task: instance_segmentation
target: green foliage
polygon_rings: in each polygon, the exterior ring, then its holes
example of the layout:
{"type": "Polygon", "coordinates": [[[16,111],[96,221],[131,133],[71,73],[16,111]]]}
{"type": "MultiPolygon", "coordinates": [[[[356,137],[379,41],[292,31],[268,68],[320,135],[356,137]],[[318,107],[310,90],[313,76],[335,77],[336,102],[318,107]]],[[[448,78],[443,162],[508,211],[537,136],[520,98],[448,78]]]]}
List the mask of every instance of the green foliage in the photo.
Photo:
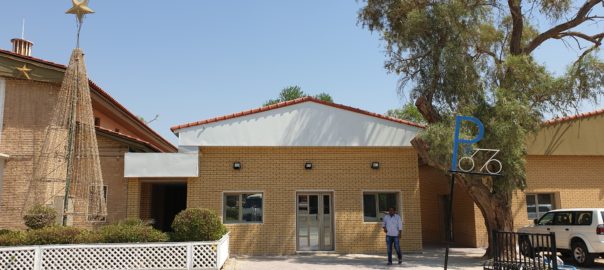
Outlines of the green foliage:
{"type": "Polygon", "coordinates": [[[57,215],[57,211],[50,207],[42,205],[36,205],[29,209],[23,217],[26,226],[31,229],[39,229],[53,225],[56,221],[57,215]]]}
{"type": "Polygon", "coordinates": [[[415,106],[413,103],[406,103],[402,108],[398,109],[393,109],[389,110],[386,112],[386,116],[387,116],[399,119],[406,120],[416,123],[422,124],[426,124],[425,120],[419,111],[415,106]]]}
{"type": "Polygon", "coordinates": [[[5,246],[13,246],[24,245],[26,240],[25,232],[21,231],[0,230],[0,247],[5,246]]]}
{"type": "MultiPolygon", "coordinates": [[[[283,89],[282,89],[277,99],[270,99],[262,105],[267,106],[281,102],[288,101],[300,98],[309,96],[298,86],[289,86],[283,89]]],[[[314,97],[323,101],[329,102],[333,102],[333,98],[328,94],[323,92],[316,95],[314,97]]]]}
{"type": "MultiPolygon", "coordinates": [[[[520,16],[514,15],[512,8],[521,1],[500,2],[484,1],[435,1],[431,2],[406,0],[366,0],[367,5],[359,11],[359,22],[372,31],[380,33],[386,45],[386,70],[401,75],[401,86],[400,91],[414,99],[421,98],[427,101],[427,106],[434,110],[434,121],[420,134],[420,138],[429,146],[430,159],[443,168],[450,168],[454,115],[471,115],[479,118],[485,124],[485,137],[475,147],[501,149],[498,158],[503,164],[503,177],[486,187],[495,194],[508,194],[501,197],[508,198],[512,189],[525,187],[525,163],[527,138],[539,128],[545,114],[570,113],[583,101],[596,101],[604,92],[604,63],[595,56],[604,34],[584,33],[583,40],[593,47],[583,46],[578,49],[584,51],[563,75],[555,74],[533,59],[532,52],[546,40],[567,39],[574,44],[573,36],[553,28],[561,19],[575,16],[577,11],[570,1],[536,0],[535,8],[527,9],[519,8],[520,16]],[[545,27],[536,18],[542,16],[552,22],[552,32],[540,32],[536,26],[545,27]]],[[[462,128],[462,134],[474,134],[472,126],[462,128]]],[[[604,18],[583,19],[575,21],[580,23],[604,18]]],[[[477,163],[485,160],[487,156],[479,156],[477,163]]],[[[571,27],[563,31],[579,32],[571,27]]],[[[482,185],[482,181],[475,181],[475,185],[482,185]]]]}
{"type": "Polygon", "coordinates": [[[115,224],[106,225],[101,227],[95,232],[100,242],[107,243],[125,243],[148,242],[164,242],[168,240],[168,236],[167,234],[155,229],[148,224],[138,219],[127,219],[115,224]]]}
{"type": "Polygon", "coordinates": [[[49,226],[38,229],[27,231],[25,243],[28,245],[38,245],[61,244],[73,244],[85,242],[86,239],[82,239],[82,232],[85,230],[78,228],[74,227],[56,226],[49,226]]]}
{"type": "Polygon", "coordinates": [[[323,101],[333,103],[333,99],[329,94],[322,92],[324,93],[320,93],[316,95],[315,94],[315,99],[316,98],[323,101]]]}
{"type": "Polygon", "coordinates": [[[212,241],[220,239],[223,235],[227,233],[227,230],[218,217],[213,211],[206,209],[194,208],[190,208],[184,210],[177,214],[172,224],[172,228],[174,231],[171,236],[173,241],[212,241]]]}

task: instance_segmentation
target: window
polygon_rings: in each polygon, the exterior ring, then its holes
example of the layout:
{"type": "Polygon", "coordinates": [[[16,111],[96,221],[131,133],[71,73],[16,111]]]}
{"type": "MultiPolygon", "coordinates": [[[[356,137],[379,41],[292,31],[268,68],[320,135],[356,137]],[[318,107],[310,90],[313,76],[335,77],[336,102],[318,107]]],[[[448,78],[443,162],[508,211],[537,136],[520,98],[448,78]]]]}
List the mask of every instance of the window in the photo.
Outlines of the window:
{"type": "Polygon", "coordinates": [[[230,193],[224,195],[224,202],[223,209],[224,207],[223,219],[224,223],[262,223],[263,219],[263,193],[230,193]]]}
{"type": "Polygon", "coordinates": [[[528,218],[529,220],[538,219],[550,210],[554,209],[553,204],[553,198],[554,198],[553,194],[527,194],[526,199],[528,218]]]}
{"type": "Polygon", "coordinates": [[[553,225],[554,217],[555,213],[551,212],[553,213],[548,213],[546,214],[539,220],[538,225],[553,225]]]}
{"type": "Polygon", "coordinates": [[[100,126],[101,123],[101,119],[99,117],[95,117],[94,120],[94,121],[95,126],[100,126]]]}
{"type": "Polygon", "coordinates": [[[577,217],[575,222],[574,225],[591,225],[592,223],[592,214],[594,214],[590,211],[582,211],[580,212],[576,212],[576,217],[577,217]]]}
{"type": "MultiPolygon", "coordinates": [[[[88,221],[95,221],[102,222],[106,221],[106,217],[104,216],[100,217],[89,214],[88,217],[88,221]]],[[[100,186],[95,186],[93,185],[89,187],[90,196],[89,199],[93,198],[94,194],[98,188],[100,186]]],[[[103,197],[105,202],[107,202],[108,185],[103,185],[103,197]]],[[[92,205],[89,201],[89,204],[88,213],[92,213],[96,211],[93,209],[94,205],[92,205]]]]}
{"type": "Polygon", "coordinates": [[[573,212],[556,212],[555,215],[554,220],[554,224],[552,225],[571,225],[573,221],[573,212]]]}
{"type": "Polygon", "coordinates": [[[398,214],[398,193],[363,193],[363,206],[364,222],[378,222],[382,221],[384,215],[386,215],[389,207],[394,207],[398,214]]]}

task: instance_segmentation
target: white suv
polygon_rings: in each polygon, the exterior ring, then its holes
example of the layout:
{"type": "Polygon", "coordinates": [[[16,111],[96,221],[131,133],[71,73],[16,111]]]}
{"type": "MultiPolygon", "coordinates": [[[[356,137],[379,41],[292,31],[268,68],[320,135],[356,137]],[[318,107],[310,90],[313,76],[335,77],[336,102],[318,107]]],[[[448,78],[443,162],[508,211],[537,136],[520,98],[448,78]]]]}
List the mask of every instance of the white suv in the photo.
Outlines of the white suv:
{"type": "MultiPolygon", "coordinates": [[[[554,232],[555,236],[557,249],[566,257],[571,257],[575,263],[581,266],[590,266],[598,255],[604,257],[604,208],[578,208],[576,209],[560,209],[549,211],[539,219],[534,219],[534,225],[522,228],[518,231],[521,233],[539,233],[544,234],[554,232]]],[[[523,243],[521,238],[520,249],[528,244],[534,248],[539,248],[533,243],[523,243]]],[[[529,241],[526,237],[523,241],[529,241]]]]}

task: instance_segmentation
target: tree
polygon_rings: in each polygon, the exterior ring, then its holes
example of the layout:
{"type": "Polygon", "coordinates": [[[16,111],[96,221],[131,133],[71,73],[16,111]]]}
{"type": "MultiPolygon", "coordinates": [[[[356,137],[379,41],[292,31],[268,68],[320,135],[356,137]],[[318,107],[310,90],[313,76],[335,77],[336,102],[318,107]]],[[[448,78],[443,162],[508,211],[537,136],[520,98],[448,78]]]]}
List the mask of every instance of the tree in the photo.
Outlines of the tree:
{"type": "MultiPolygon", "coordinates": [[[[299,86],[290,86],[281,90],[278,99],[270,99],[265,102],[263,106],[266,106],[282,102],[309,96],[304,92],[303,92],[299,86]]],[[[329,102],[333,102],[333,98],[329,94],[325,93],[321,93],[314,96],[314,97],[323,101],[329,102]]]]}
{"type": "MultiPolygon", "coordinates": [[[[411,141],[421,158],[432,166],[445,171],[450,169],[454,115],[471,115],[479,118],[485,125],[485,137],[476,146],[482,148],[496,148],[501,150],[498,158],[503,164],[503,176],[496,179],[458,175],[456,179],[462,189],[466,190],[482,212],[488,230],[514,230],[511,205],[513,190],[526,187],[525,174],[526,139],[539,128],[545,113],[569,113],[583,101],[589,100],[596,102],[604,90],[604,63],[595,55],[604,38],[604,33],[599,26],[590,32],[583,25],[604,22],[604,13],[599,6],[604,0],[584,0],[576,8],[570,0],[555,1],[547,0],[530,1],[514,0],[503,1],[465,0],[432,1],[420,0],[366,0],[366,4],[359,12],[359,22],[371,31],[379,32],[386,45],[386,69],[401,76],[401,91],[407,91],[429,126],[411,141]],[[545,42],[563,42],[568,46],[574,46],[581,53],[563,75],[556,75],[534,60],[533,53],[545,42]],[[538,31],[536,24],[548,26],[545,31],[538,31]]],[[[466,135],[473,132],[469,126],[461,129],[466,135]]]]}
{"type": "Polygon", "coordinates": [[[421,114],[417,108],[418,107],[415,107],[413,103],[410,102],[405,104],[402,108],[398,109],[393,109],[389,110],[386,112],[386,116],[387,116],[404,120],[406,120],[417,123],[422,124],[426,124],[426,122],[421,114]]]}

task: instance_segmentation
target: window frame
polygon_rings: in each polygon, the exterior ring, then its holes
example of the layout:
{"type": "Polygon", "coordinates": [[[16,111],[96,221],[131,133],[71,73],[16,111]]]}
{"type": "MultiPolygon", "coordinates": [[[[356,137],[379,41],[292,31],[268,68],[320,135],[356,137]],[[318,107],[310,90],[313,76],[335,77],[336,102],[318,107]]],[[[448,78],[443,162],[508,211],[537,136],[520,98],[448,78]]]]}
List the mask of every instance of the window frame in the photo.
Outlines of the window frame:
{"type": "Polygon", "coordinates": [[[536,219],[539,220],[547,213],[552,210],[556,210],[557,208],[555,201],[555,193],[526,193],[525,196],[525,201],[527,212],[527,218],[528,220],[532,220],[536,219]],[[549,195],[551,208],[549,211],[544,212],[540,212],[539,209],[540,205],[541,205],[538,200],[539,195],[549,195]],[[528,197],[531,196],[534,198],[535,206],[535,213],[537,217],[533,219],[530,218],[530,213],[528,210],[528,197]]]}
{"type": "Polygon", "coordinates": [[[254,224],[263,224],[265,221],[264,209],[265,205],[264,197],[265,198],[263,191],[226,191],[222,193],[222,202],[221,206],[222,210],[222,220],[223,224],[228,225],[254,224]],[[260,221],[251,221],[247,222],[243,220],[243,208],[242,197],[244,193],[249,195],[254,194],[261,194],[262,204],[261,210],[261,214],[262,220],[260,221]],[[237,194],[239,203],[238,212],[238,221],[227,221],[226,216],[227,211],[226,202],[226,196],[232,196],[237,194]]]}
{"type": "Polygon", "coordinates": [[[396,207],[396,212],[402,219],[402,195],[401,191],[395,190],[397,191],[387,190],[363,190],[361,193],[361,207],[362,209],[361,214],[361,218],[363,223],[376,224],[383,222],[380,215],[382,213],[379,209],[379,194],[394,194],[396,201],[395,205],[396,207]],[[365,195],[373,195],[375,204],[376,216],[376,220],[366,220],[365,215],[365,203],[364,199],[365,195]]]}

